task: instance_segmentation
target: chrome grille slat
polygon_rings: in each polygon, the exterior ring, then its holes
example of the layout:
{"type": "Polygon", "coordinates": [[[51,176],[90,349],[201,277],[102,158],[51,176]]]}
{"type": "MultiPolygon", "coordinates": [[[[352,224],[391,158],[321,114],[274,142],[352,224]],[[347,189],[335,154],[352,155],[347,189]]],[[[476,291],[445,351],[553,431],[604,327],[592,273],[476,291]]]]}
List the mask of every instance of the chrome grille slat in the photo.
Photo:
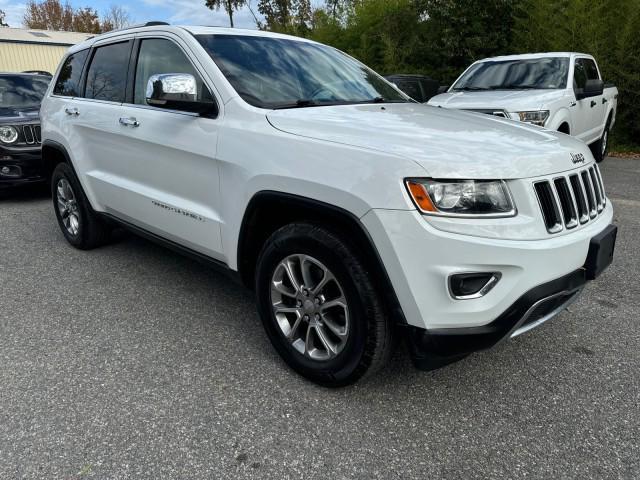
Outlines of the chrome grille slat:
{"type": "Polygon", "coordinates": [[[578,207],[579,220],[581,224],[586,223],[589,219],[588,208],[585,190],[581,181],[578,174],[572,174],[569,178],[573,193],[577,203],[578,207]]]}
{"type": "Polygon", "coordinates": [[[596,164],[578,172],[538,181],[533,184],[546,228],[549,233],[555,234],[567,229],[572,229],[587,223],[604,211],[606,200],[601,174],[596,164]]]}

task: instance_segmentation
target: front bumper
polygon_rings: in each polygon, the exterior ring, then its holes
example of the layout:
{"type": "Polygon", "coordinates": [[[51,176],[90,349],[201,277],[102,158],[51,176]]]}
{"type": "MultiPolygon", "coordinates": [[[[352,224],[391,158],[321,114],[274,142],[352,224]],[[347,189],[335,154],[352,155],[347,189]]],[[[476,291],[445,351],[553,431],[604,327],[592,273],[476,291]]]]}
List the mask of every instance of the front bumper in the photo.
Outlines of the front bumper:
{"type": "Polygon", "coordinates": [[[534,288],[522,296],[501,315],[487,326],[456,329],[435,329],[430,331],[414,327],[407,327],[406,337],[408,341],[412,359],[416,367],[423,370],[432,370],[458,360],[474,352],[491,348],[501,341],[521,334],[549,320],[561,312],[571,303],[576,300],[587,280],[584,269],[579,269],[565,276],[534,288]]]}
{"type": "Polygon", "coordinates": [[[44,181],[45,179],[42,160],[41,147],[33,148],[9,148],[0,146],[0,189],[12,187],[23,184],[44,181]],[[11,175],[3,175],[1,172],[3,167],[11,167],[11,175]],[[18,175],[14,174],[18,169],[18,175]]]}
{"type": "Polygon", "coordinates": [[[372,210],[361,219],[377,246],[405,317],[414,358],[418,360],[422,357],[427,368],[434,368],[440,360],[444,364],[478,350],[488,348],[522,328],[531,328],[535,323],[551,314],[558,313],[567,302],[574,300],[587,279],[583,267],[587,259],[591,240],[610,226],[613,215],[612,205],[608,201],[604,211],[590,223],[565,235],[552,235],[540,240],[508,240],[451,233],[436,228],[416,211],[372,210]],[[466,272],[501,272],[501,279],[485,296],[467,300],[455,300],[449,292],[448,279],[451,275],[466,272]],[[436,352],[436,358],[424,356],[424,352],[436,352]]]}

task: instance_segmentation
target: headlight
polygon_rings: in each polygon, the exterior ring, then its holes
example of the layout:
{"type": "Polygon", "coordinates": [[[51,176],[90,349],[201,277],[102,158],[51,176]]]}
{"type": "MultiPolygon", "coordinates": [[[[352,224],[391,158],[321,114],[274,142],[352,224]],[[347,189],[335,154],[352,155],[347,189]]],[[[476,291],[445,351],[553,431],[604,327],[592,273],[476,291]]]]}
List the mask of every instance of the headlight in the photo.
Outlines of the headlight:
{"type": "Polygon", "coordinates": [[[544,126],[545,123],[549,116],[549,110],[541,110],[539,111],[530,111],[518,112],[519,117],[520,121],[533,124],[540,126],[544,126]]]}
{"type": "Polygon", "coordinates": [[[420,211],[425,214],[445,216],[502,217],[514,216],[517,212],[506,182],[499,180],[443,180],[421,179],[406,179],[406,185],[411,197],[420,211]]]}
{"type": "Polygon", "coordinates": [[[18,133],[16,129],[12,126],[0,126],[0,141],[7,144],[11,144],[15,142],[18,138],[18,133]]]}

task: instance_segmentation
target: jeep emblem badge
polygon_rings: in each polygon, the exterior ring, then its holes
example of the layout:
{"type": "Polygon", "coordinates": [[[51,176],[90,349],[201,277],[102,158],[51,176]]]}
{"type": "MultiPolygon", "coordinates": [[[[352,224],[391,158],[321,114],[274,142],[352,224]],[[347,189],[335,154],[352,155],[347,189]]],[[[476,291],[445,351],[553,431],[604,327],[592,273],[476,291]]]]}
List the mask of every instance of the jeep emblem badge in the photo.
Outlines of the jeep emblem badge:
{"type": "Polygon", "coordinates": [[[585,158],[583,154],[579,153],[570,153],[572,161],[574,164],[583,163],[585,162],[585,158]]]}

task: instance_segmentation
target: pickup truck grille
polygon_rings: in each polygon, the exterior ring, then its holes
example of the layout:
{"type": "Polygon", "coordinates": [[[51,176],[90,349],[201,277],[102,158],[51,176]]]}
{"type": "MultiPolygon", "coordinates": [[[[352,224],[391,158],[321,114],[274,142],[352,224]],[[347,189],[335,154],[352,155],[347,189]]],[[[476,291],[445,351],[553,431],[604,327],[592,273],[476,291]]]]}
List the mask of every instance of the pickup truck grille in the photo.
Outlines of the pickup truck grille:
{"type": "Polygon", "coordinates": [[[496,116],[504,118],[510,118],[508,114],[504,110],[500,109],[465,109],[468,111],[496,116]]]}
{"type": "Polygon", "coordinates": [[[606,198],[601,175],[597,164],[578,172],[534,183],[534,187],[541,209],[543,218],[548,232],[553,234],[572,229],[589,222],[602,213],[606,204],[606,198]]]}
{"type": "Polygon", "coordinates": [[[41,142],[41,129],[40,125],[25,125],[22,127],[23,131],[23,135],[25,143],[29,145],[40,144],[41,142]]]}

